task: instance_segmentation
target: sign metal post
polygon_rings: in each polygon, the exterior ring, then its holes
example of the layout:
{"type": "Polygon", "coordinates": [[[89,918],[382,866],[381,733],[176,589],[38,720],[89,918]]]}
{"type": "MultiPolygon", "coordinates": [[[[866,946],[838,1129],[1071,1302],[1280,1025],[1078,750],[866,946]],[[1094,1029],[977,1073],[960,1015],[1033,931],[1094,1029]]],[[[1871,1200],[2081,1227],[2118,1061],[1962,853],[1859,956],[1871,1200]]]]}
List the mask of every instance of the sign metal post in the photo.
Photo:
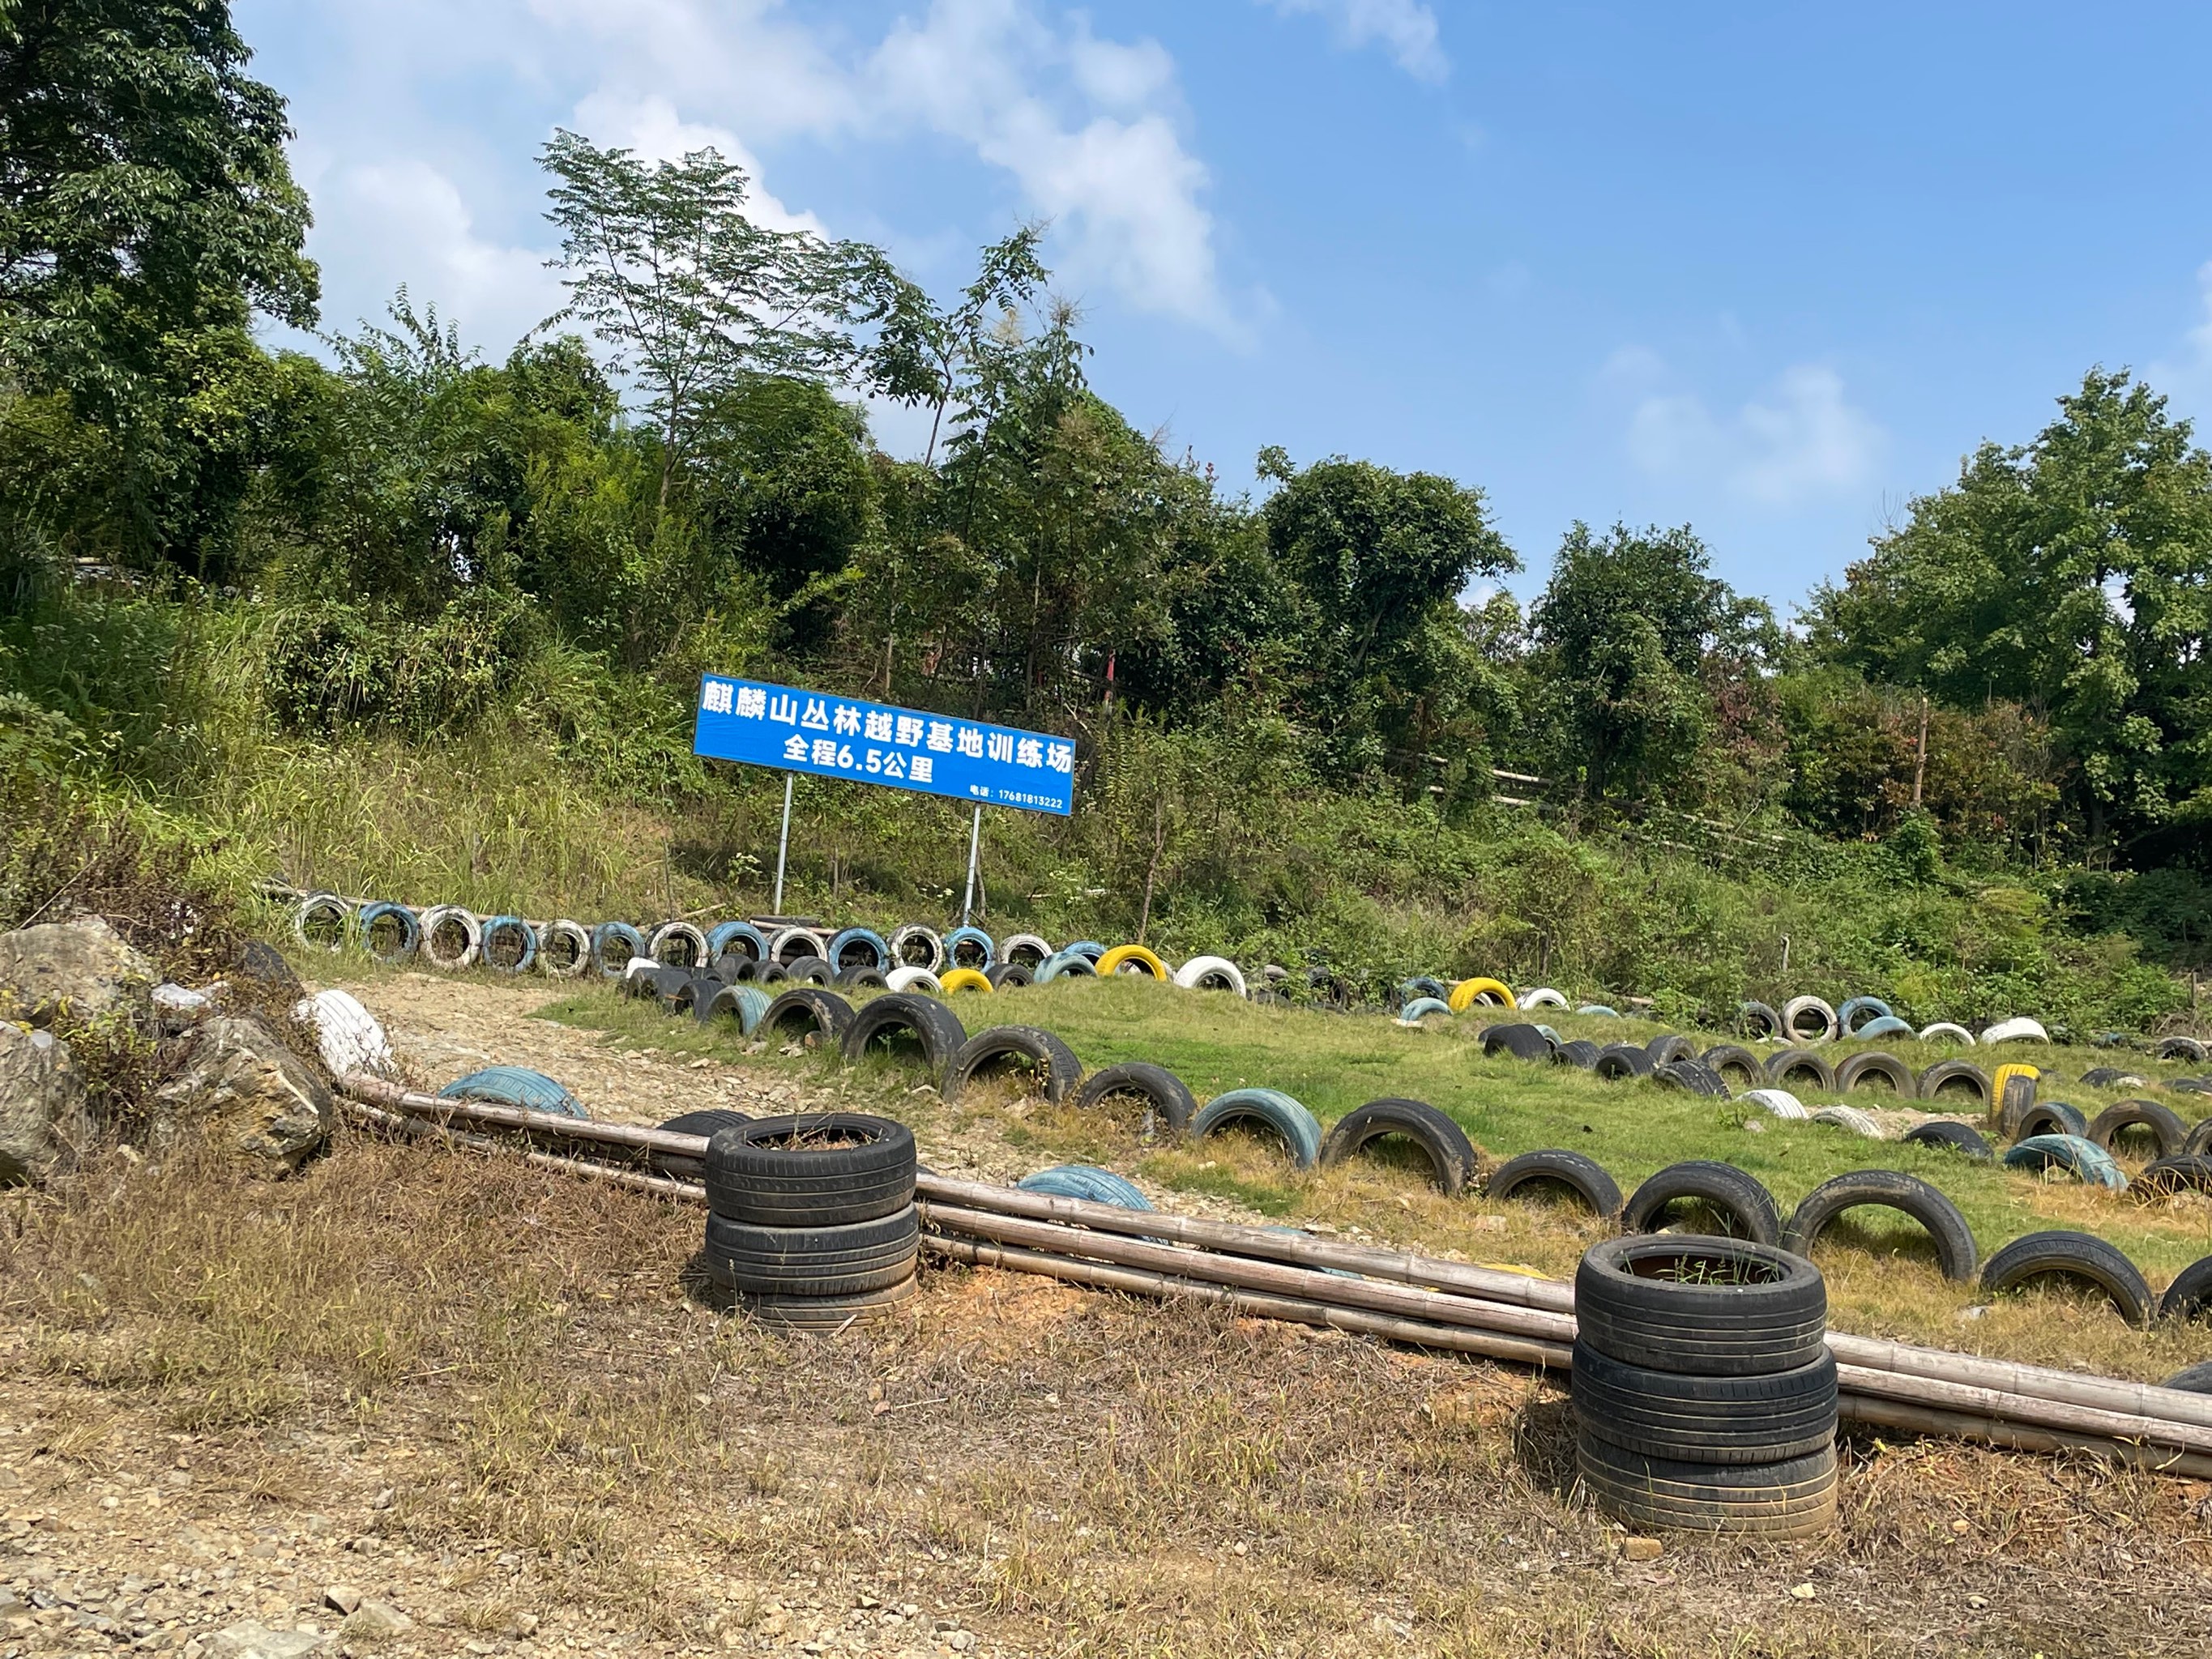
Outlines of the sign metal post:
{"type": "Polygon", "coordinates": [[[780,917],[783,915],[783,897],[795,775],[787,772],[777,866],[772,908],[775,915],[780,917]]]}
{"type": "Polygon", "coordinates": [[[977,879],[981,807],[980,804],[975,808],[971,828],[971,837],[965,896],[963,902],[961,926],[969,926],[977,879]]]}

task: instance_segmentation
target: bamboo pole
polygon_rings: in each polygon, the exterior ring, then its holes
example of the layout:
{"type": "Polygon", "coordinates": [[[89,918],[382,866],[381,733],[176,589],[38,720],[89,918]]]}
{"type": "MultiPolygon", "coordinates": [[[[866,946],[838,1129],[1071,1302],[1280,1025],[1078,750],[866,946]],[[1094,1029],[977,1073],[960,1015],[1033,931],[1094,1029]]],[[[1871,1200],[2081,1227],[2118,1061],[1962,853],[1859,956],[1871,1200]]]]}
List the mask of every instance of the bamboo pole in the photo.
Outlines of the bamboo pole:
{"type": "Polygon", "coordinates": [[[1181,1297],[1216,1303],[1253,1316],[1342,1329],[1427,1347],[1509,1360],[1565,1373],[1571,1365],[1571,1350],[1564,1346],[1456,1327],[1437,1325],[1300,1298],[1261,1293],[1159,1273],[1073,1259],[1015,1246],[925,1233],[921,1240],[923,1250],[948,1260],[1038,1274],[1094,1287],[1163,1297],[1181,1297]]]}
{"type": "Polygon", "coordinates": [[[1891,1428],[1918,1434],[1982,1440],[2000,1447],[2034,1452],[2082,1451],[2155,1472],[2212,1480],[2212,1458],[2198,1453],[2178,1452],[2094,1436],[2027,1426],[1990,1415],[1943,1409],[1845,1390],[1838,1397],[1844,1419],[1876,1427],[1891,1428]]]}
{"type": "MultiPolygon", "coordinates": [[[[520,1155],[526,1162],[563,1173],[586,1176],[634,1189],[700,1204],[706,1202],[704,1186],[612,1168],[606,1164],[563,1158],[533,1151],[524,1151],[520,1155]]],[[[398,1115],[356,1102],[341,1102],[342,1109],[357,1121],[392,1132],[404,1138],[437,1139],[462,1149],[495,1155],[514,1153],[512,1143],[462,1133],[416,1118],[398,1115]]]]}

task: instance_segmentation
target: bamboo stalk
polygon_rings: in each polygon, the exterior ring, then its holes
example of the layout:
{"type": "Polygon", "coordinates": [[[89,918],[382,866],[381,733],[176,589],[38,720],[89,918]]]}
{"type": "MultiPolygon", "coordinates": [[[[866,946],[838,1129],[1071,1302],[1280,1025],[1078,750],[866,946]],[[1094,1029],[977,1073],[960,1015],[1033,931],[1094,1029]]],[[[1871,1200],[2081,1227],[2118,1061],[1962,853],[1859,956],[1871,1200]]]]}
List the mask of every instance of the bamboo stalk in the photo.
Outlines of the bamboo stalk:
{"type": "MultiPolygon", "coordinates": [[[[524,1151],[520,1154],[526,1162],[566,1174],[583,1176],[631,1188],[700,1204],[706,1202],[705,1188],[701,1185],[616,1169],[603,1164],[563,1158],[534,1151],[524,1151]]],[[[357,1120],[410,1139],[435,1139],[465,1150],[495,1155],[513,1154],[515,1150],[512,1143],[466,1133],[414,1117],[398,1115],[357,1102],[342,1101],[342,1109],[357,1120]]]]}
{"type": "Polygon", "coordinates": [[[923,1250],[948,1260],[1038,1274],[1094,1287],[1158,1297],[1181,1297],[1216,1303],[1253,1316],[1343,1329],[1431,1348],[1459,1352],[1564,1371],[1571,1365],[1571,1350],[1560,1345],[1397,1317],[1295,1297],[1266,1294],[1135,1268],[1081,1261],[1019,1247],[926,1233],[921,1240],[923,1250]]]}
{"type": "Polygon", "coordinates": [[[483,1102],[452,1099],[424,1094],[356,1071],[340,1079],[341,1091],[368,1104],[442,1123],[456,1121],[532,1132],[562,1139],[666,1152],[696,1158],[704,1157],[708,1138],[641,1127],[609,1123],[483,1102]]]}
{"type": "Polygon", "coordinates": [[[1080,1256],[1255,1291],[1290,1295],[1314,1302],[1421,1320],[1427,1324],[1486,1329],[1563,1347],[1573,1342],[1573,1317],[1389,1283],[1339,1277],[1321,1271],[1095,1233],[1052,1223],[957,1208],[924,1200],[919,1205],[924,1227],[1048,1252],[1060,1256],[1080,1256]]]}
{"type": "Polygon", "coordinates": [[[2111,1458],[2130,1466],[2172,1474],[2212,1480],[2212,1458],[2198,1453],[2172,1451],[2095,1436],[2028,1426],[1990,1415],[1940,1408],[1845,1390],[1839,1396],[1841,1416],[1850,1421],[1925,1435],[1977,1439],[2008,1449],[2039,1452],[2076,1450],[2111,1458]]]}
{"type": "Polygon", "coordinates": [[[1927,1377],[1849,1364],[1838,1365],[1840,1384],[1860,1395],[1971,1414],[1996,1416],[2041,1429],[2100,1437],[2117,1441],[2142,1441],[2212,1457],[2212,1431],[2156,1416],[2124,1413],[2081,1405],[2034,1397],[1948,1379],[1927,1377]]]}
{"type": "Polygon", "coordinates": [[[1972,1385],[2028,1397],[2151,1418],[2200,1428],[2212,1428],[2212,1395],[1954,1352],[1901,1344],[1831,1331],[1827,1341],[1838,1363],[1878,1371],[1972,1385]]]}

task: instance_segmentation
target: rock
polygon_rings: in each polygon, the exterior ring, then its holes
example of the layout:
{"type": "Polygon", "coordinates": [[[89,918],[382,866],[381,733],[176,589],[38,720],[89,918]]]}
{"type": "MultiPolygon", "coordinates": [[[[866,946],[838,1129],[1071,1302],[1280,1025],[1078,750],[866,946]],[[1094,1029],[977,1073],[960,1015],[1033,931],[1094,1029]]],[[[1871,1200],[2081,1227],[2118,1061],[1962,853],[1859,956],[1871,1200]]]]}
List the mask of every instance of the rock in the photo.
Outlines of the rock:
{"type": "Polygon", "coordinates": [[[16,1016],[43,1026],[64,1011],[81,1022],[118,1012],[142,1013],[157,975],[151,963],[102,918],[94,916],[63,923],[43,924],[0,934],[0,998],[14,1002],[16,1016]]]}
{"type": "Polygon", "coordinates": [[[274,1631],[250,1620],[228,1627],[206,1640],[205,1652],[225,1659],[301,1659],[325,1650],[325,1638],[309,1630],[274,1631]]]}
{"type": "Polygon", "coordinates": [[[244,1154],[289,1173],[325,1142],[336,1118],[329,1090],[259,1018],[218,1016],[202,1024],[190,1039],[181,1073],[155,1093],[157,1105],[173,1119],[207,1123],[210,1133],[244,1154]]]}
{"type": "Polygon", "coordinates": [[[1625,1539],[1624,1553],[1628,1561],[1643,1562],[1658,1559],[1663,1553],[1663,1546],[1660,1540],[1642,1536],[1631,1536],[1625,1539]]]}
{"type": "Polygon", "coordinates": [[[0,1021],[0,1186],[40,1179],[89,1139],[90,1124],[86,1108],[86,1086],[68,1047],[51,1034],[0,1021]]]}
{"type": "Polygon", "coordinates": [[[365,1600],[348,1616],[340,1628],[340,1636],[349,1640],[380,1640],[403,1634],[413,1628],[414,1621],[393,1605],[382,1601],[365,1600]]]}
{"type": "Polygon", "coordinates": [[[363,1599],[360,1591],[348,1585],[334,1584],[325,1589],[325,1598],[326,1604],[343,1614],[350,1614],[357,1609],[363,1599]]]}

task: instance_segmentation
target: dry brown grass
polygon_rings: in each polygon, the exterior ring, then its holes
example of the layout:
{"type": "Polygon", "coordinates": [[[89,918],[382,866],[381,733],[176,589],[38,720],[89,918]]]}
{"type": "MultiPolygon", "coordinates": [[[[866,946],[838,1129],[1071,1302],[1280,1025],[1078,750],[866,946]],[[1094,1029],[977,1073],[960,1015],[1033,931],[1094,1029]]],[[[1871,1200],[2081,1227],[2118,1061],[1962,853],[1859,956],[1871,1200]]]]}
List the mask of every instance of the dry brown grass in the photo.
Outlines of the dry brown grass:
{"type": "Polygon", "coordinates": [[[246,1183],[213,1164],[131,1174],[109,1167],[52,1197],[10,1199],[0,1291],[12,1379],[47,1400],[54,1456],[88,1464],[142,1420],[198,1436],[194,1457],[249,1507],[334,1512],[392,1487],[375,1528],[450,1565],[437,1587],[460,1629],[493,1635],[550,1598],[684,1648],[780,1640],[784,1607],[842,1594],[948,1607],[1009,1652],[1064,1655],[1557,1655],[2198,1654],[2211,1613],[2199,1487],[2075,1462],[1863,1439],[1849,1447],[1842,1531],[1831,1540],[1784,1547],[1672,1541],[1662,1560],[1638,1565],[1571,1490],[1566,1410],[1557,1391],[1516,1371],[994,1273],[933,1272],[913,1312],[896,1325],[827,1340],[790,1341],[705,1310],[683,1287],[698,1214],[524,1168],[352,1139],[295,1182],[246,1183]],[[319,1463],[274,1428],[336,1436],[343,1456],[319,1463]],[[520,1583],[485,1567],[487,1549],[519,1553],[520,1583]]]}

